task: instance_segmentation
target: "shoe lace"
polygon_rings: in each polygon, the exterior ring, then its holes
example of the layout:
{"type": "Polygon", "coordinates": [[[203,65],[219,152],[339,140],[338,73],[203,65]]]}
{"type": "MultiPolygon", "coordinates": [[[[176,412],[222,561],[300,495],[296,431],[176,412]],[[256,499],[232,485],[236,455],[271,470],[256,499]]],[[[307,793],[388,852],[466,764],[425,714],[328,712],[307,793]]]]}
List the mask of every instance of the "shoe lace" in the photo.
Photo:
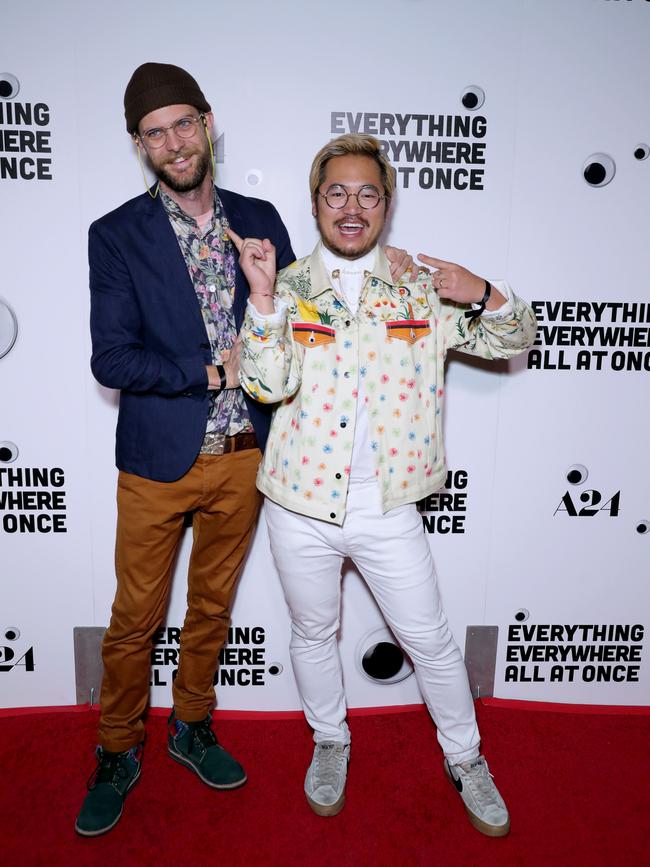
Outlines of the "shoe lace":
{"type": "Polygon", "coordinates": [[[88,780],[87,785],[88,790],[94,789],[97,785],[102,783],[115,784],[129,776],[129,771],[125,763],[130,752],[112,753],[98,748],[97,752],[98,764],[88,780]]]}
{"type": "Polygon", "coordinates": [[[187,723],[189,730],[188,752],[192,752],[195,741],[198,741],[204,750],[206,750],[213,746],[219,746],[218,741],[210,726],[210,717],[206,717],[205,719],[199,722],[187,723]]]}
{"type": "Polygon", "coordinates": [[[491,774],[487,765],[483,760],[470,766],[469,770],[466,771],[468,781],[478,799],[484,804],[491,803],[498,803],[497,798],[497,791],[491,774]]]}
{"type": "Polygon", "coordinates": [[[319,745],[316,754],[316,780],[318,786],[328,785],[336,787],[341,771],[342,765],[346,760],[343,748],[338,745],[319,745]]]}

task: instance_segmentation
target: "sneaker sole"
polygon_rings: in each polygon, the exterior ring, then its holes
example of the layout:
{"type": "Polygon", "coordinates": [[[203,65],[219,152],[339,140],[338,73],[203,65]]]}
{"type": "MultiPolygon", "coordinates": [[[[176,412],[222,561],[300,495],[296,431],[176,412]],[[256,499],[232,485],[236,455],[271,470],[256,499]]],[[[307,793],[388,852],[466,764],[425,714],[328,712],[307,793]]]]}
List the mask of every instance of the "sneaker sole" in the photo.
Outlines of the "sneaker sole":
{"type": "Polygon", "coordinates": [[[470,810],[462,799],[462,797],[456,788],[454,781],[446,761],[444,761],[444,768],[446,775],[454,789],[460,796],[470,822],[475,829],[487,836],[494,837],[499,837],[506,836],[510,830],[510,818],[505,825],[497,826],[489,824],[482,820],[470,810]]]}
{"type": "Polygon", "coordinates": [[[131,790],[139,780],[141,771],[141,767],[138,767],[137,772],[124,794],[124,799],[119,813],[113,822],[109,825],[97,830],[86,830],[79,827],[77,820],[75,823],[75,831],[80,835],[86,837],[96,837],[106,833],[112,829],[119,821],[122,815],[124,808],[124,801],[131,790]]]}
{"type": "Polygon", "coordinates": [[[322,817],[331,817],[336,815],[342,811],[345,803],[345,796],[344,792],[335,803],[331,805],[322,805],[313,800],[305,793],[307,801],[313,812],[322,817]]]}
{"type": "Polygon", "coordinates": [[[168,753],[171,758],[191,770],[208,786],[220,790],[229,790],[238,788],[244,785],[247,781],[247,776],[245,773],[243,778],[235,782],[222,784],[213,782],[205,777],[201,773],[193,763],[185,757],[168,746],[168,753]]]}

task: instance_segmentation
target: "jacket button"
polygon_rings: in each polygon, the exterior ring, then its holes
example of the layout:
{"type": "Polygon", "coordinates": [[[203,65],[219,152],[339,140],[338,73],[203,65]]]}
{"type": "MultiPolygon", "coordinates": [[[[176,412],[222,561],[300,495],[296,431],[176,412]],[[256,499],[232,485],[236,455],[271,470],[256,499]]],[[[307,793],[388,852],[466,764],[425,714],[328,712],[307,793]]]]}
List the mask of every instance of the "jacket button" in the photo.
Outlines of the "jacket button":
{"type": "Polygon", "coordinates": [[[203,349],[210,349],[210,344],[205,342],[200,344],[200,348],[203,349]]]}
{"type": "Polygon", "coordinates": [[[342,477],[341,473],[336,473],[335,478],[338,480],[340,480],[342,477]]]}
{"type": "Polygon", "coordinates": [[[346,320],[345,323],[345,325],[349,327],[351,323],[350,320],[346,320]]]}
{"type": "Polygon", "coordinates": [[[340,424],[341,429],[342,428],[345,428],[347,425],[348,424],[344,421],[343,420],[340,424]]]}
{"type": "Polygon", "coordinates": [[[330,512],[330,518],[334,519],[336,517],[336,513],[332,512],[331,514],[330,512]]]}

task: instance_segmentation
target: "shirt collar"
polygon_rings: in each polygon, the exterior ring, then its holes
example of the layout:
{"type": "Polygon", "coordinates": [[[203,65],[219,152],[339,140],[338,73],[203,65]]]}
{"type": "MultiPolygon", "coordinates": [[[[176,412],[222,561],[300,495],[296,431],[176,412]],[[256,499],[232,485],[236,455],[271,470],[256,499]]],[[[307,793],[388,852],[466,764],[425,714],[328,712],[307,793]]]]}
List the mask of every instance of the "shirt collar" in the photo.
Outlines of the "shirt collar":
{"type": "MultiPolygon", "coordinates": [[[[194,228],[197,224],[195,219],[184,211],[173,198],[160,189],[160,197],[166,212],[171,219],[194,228]]],[[[216,188],[213,184],[213,218],[221,215],[221,207],[216,188]]]]}
{"type": "MultiPolygon", "coordinates": [[[[319,240],[309,259],[311,286],[310,297],[314,297],[329,289],[332,289],[332,277],[328,270],[325,258],[327,256],[335,260],[342,261],[328,251],[319,240]]],[[[378,246],[366,256],[371,257],[370,261],[371,269],[366,264],[364,269],[369,270],[369,275],[377,278],[390,285],[395,285],[390,274],[390,267],[384,251],[382,247],[378,246]]],[[[365,262],[366,255],[360,260],[351,260],[365,262]]]]}
{"type": "Polygon", "coordinates": [[[374,268],[376,257],[376,247],[358,259],[350,260],[337,255],[331,251],[320,241],[320,252],[324,262],[328,274],[333,278],[338,277],[341,271],[347,271],[350,273],[361,273],[370,274],[374,268]]]}

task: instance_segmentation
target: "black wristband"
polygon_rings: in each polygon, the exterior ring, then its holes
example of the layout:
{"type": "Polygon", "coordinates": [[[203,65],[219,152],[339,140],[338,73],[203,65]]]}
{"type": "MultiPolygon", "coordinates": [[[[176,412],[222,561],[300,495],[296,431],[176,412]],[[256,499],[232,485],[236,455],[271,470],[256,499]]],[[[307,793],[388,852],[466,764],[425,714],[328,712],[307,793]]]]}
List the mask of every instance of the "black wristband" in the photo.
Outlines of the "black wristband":
{"type": "Polygon", "coordinates": [[[465,317],[469,320],[469,324],[476,320],[484,311],[491,294],[492,287],[488,280],[485,280],[485,291],[483,297],[479,303],[479,307],[466,312],[465,317]]]}
{"type": "Polygon", "coordinates": [[[227,379],[225,369],[222,364],[215,364],[216,368],[220,378],[220,384],[219,391],[223,391],[226,387],[227,379]]]}

